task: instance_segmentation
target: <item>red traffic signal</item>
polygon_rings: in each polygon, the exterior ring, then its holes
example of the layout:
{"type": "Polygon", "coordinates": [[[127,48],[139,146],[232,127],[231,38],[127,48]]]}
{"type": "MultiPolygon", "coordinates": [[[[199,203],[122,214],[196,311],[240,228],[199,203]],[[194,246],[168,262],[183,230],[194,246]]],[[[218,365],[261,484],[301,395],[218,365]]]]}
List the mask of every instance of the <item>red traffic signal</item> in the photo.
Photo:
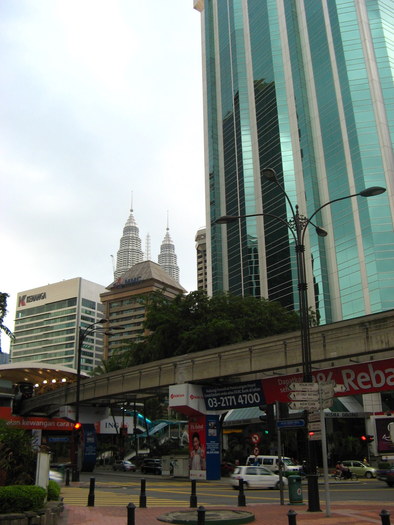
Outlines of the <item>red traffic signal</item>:
{"type": "Polygon", "coordinates": [[[75,422],[73,426],[74,431],[75,430],[79,430],[82,429],[82,424],[79,422],[75,422]]]}
{"type": "Polygon", "coordinates": [[[364,442],[370,443],[374,441],[374,436],[372,435],[363,435],[359,438],[364,442]]]}

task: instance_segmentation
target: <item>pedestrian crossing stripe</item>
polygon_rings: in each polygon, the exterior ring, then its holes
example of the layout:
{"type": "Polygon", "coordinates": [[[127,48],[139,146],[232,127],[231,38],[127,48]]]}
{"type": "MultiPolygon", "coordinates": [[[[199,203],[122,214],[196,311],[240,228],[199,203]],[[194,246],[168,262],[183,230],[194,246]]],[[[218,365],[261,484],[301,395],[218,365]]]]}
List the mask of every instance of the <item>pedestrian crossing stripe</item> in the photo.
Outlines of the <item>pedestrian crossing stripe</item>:
{"type": "MultiPolygon", "coordinates": [[[[95,507],[106,506],[120,506],[124,505],[126,508],[129,503],[133,503],[138,509],[140,501],[140,496],[135,494],[126,494],[96,490],[95,492],[94,505],[95,507]]],[[[67,488],[62,490],[63,501],[65,505],[79,506],[83,507],[87,506],[88,500],[89,490],[82,488],[67,488]]],[[[188,498],[181,500],[166,498],[161,498],[148,495],[146,501],[146,507],[171,507],[190,508],[190,502],[188,498]]],[[[199,500],[199,504],[206,507],[215,506],[214,504],[204,502],[199,500]]]]}

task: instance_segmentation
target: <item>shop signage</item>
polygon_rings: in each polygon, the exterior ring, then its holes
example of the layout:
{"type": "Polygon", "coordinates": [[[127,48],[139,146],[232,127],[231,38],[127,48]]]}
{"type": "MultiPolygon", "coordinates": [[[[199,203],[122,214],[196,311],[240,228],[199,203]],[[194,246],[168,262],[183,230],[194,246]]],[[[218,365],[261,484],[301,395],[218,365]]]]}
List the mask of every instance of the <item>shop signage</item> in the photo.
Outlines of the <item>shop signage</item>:
{"type": "MultiPolygon", "coordinates": [[[[394,359],[388,359],[338,367],[327,369],[317,370],[313,372],[313,379],[315,383],[328,382],[332,382],[338,385],[343,385],[340,392],[334,392],[335,396],[357,395],[385,391],[394,390],[394,359]]],[[[277,401],[285,403],[289,401],[288,395],[290,391],[290,385],[297,382],[302,383],[302,373],[290,375],[273,377],[262,380],[265,400],[268,404],[277,401]]]]}

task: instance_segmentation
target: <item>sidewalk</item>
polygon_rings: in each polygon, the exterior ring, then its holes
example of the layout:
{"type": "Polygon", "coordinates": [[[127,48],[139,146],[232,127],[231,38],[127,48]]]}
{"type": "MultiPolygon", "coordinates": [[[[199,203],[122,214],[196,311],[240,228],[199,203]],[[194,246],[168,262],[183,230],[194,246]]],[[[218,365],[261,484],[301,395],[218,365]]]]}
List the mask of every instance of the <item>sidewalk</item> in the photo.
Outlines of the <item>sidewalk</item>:
{"type": "MultiPolygon", "coordinates": [[[[297,506],[273,504],[263,504],[249,505],[245,507],[221,507],[226,509],[239,510],[245,510],[254,514],[256,520],[251,523],[266,525],[289,525],[288,511],[292,510],[296,512],[296,525],[341,525],[382,524],[380,515],[382,504],[365,504],[358,502],[347,502],[342,504],[331,505],[331,516],[327,517],[323,505],[322,512],[307,512],[307,505],[301,505],[297,506]]],[[[127,507],[80,507],[67,505],[59,521],[59,525],[127,525],[127,507]]],[[[158,517],[171,511],[180,510],[175,507],[167,507],[163,508],[153,507],[151,508],[135,508],[134,517],[134,525],[158,525],[164,522],[158,521],[158,517]]],[[[390,508],[385,508],[394,516],[394,503],[390,508]]],[[[213,510],[214,506],[208,509],[213,510]]]]}

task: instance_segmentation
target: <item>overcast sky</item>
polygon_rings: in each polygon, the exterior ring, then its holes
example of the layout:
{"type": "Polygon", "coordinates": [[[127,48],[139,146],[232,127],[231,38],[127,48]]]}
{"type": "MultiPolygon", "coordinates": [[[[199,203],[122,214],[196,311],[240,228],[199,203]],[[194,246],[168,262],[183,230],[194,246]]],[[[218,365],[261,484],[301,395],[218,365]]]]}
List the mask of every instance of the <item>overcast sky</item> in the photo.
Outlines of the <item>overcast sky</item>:
{"type": "MultiPolygon", "coordinates": [[[[17,292],[76,277],[80,277],[106,286],[111,283],[113,275],[111,253],[115,258],[123,228],[129,214],[132,193],[134,213],[144,248],[146,235],[151,235],[151,259],[156,261],[166,230],[168,210],[170,231],[177,252],[181,284],[189,291],[196,289],[195,233],[205,222],[200,13],[193,9],[193,0],[0,0],[0,55],[1,71],[0,92],[1,252],[0,290],[10,294],[5,324],[13,330],[17,292]]],[[[3,351],[8,351],[7,337],[2,336],[3,351]]]]}

